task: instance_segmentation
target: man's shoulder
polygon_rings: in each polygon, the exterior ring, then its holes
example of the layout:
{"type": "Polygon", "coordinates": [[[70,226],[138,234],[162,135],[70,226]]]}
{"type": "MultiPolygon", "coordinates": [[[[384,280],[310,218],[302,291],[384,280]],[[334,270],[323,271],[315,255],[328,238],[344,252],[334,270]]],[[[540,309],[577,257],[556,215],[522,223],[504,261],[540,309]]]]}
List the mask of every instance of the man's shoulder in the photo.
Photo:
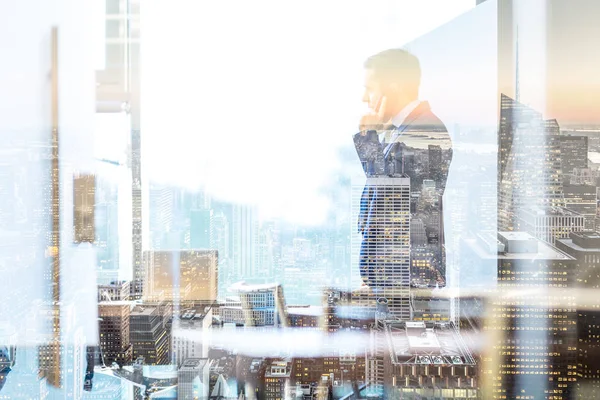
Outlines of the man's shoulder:
{"type": "Polygon", "coordinates": [[[414,119],[410,125],[410,129],[420,129],[433,130],[441,132],[447,132],[447,129],[445,125],[441,120],[430,108],[426,108],[414,119]]]}

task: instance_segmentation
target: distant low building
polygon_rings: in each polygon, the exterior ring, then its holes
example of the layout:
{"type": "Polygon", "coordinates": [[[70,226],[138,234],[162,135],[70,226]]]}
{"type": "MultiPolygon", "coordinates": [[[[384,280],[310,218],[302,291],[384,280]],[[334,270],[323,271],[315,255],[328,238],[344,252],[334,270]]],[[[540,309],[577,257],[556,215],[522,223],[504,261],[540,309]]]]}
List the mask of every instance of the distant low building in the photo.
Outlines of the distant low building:
{"type": "Polygon", "coordinates": [[[290,323],[290,327],[305,328],[319,328],[319,325],[322,312],[323,312],[322,307],[305,305],[291,305],[287,307],[288,316],[290,323]]]}
{"type": "Polygon", "coordinates": [[[241,282],[231,287],[239,293],[242,309],[244,313],[245,323],[246,326],[278,326],[285,327],[289,326],[289,319],[287,313],[283,289],[280,284],[271,284],[249,285],[244,282],[241,282]]]}

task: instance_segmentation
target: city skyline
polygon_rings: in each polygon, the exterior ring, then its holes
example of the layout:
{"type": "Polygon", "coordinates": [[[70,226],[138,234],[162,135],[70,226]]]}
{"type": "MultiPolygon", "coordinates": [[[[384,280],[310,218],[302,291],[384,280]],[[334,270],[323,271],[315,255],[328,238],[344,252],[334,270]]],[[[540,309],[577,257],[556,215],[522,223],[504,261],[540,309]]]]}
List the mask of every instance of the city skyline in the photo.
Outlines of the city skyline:
{"type": "Polygon", "coordinates": [[[598,1],[442,0],[309,3],[287,5],[271,0],[209,5],[187,0],[160,3],[135,0],[101,0],[92,6],[72,0],[27,0],[0,6],[6,62],[0,66],[0,216],[0,271],[3,299],[0,303],[0,399],[258,399],[331,400],[407,398],[592,399],[600,396],[600,181],[599,55],[592,51],[600,41],[598,1]]]}

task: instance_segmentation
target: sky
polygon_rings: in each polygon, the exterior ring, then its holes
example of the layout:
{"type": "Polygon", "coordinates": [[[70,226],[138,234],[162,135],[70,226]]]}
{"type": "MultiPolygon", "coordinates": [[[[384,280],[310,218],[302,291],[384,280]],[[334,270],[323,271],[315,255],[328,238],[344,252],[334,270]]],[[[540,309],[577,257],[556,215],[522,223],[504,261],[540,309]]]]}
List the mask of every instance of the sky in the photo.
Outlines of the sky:
{"type": "MultiPolygon", "coordinates": [[[[341,147],[349,145],[361,114],[366,110],[361,102],[363,78],[362,62],[369,55],[390,47],[399,47],[475,6],[475,0],[361,1],[304,1],[300,2],[258,1],[200,2],[193,0],[145,0],[142,10],[142,116],[144,171],[147,179],[192,188],[205,187],[214,198],[232,202],[255,204],[264,214],[303,224],[319,224],[334,205],[324,192],[333,175],[341,169],[337,155],[341,147]]],[[[356,169],[344,173],[357,174],[356,169]]]]}

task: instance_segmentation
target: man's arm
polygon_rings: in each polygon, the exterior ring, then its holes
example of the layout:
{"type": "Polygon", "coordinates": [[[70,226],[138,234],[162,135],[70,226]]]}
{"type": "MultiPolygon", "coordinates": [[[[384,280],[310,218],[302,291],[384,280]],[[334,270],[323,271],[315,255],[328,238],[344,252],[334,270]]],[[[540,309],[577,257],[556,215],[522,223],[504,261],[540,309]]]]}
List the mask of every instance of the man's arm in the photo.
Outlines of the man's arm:
{"type": "Polygon", "coordinates": [[[383,175],[385,171],[384,164],[383,146],[379,141],[377,131],[373,130],[368,131],[355,134],[353,138],[356,151],[365,173],[367,177],[383,175]]]}

